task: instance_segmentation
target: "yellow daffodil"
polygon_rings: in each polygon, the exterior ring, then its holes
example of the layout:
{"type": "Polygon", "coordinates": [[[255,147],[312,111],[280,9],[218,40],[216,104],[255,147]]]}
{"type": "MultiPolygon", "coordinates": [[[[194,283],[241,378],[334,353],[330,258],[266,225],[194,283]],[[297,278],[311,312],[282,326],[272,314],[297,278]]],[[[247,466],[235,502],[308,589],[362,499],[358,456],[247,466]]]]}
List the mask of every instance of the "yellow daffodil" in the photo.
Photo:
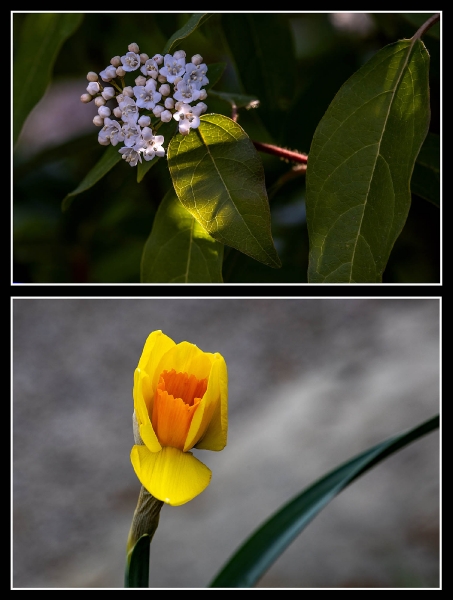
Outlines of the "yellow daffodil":
{"type": "Polygon", "coordinates": [[[219,353],[213,354],[201,351],[198,347],[185,341],[177,344],[159,330],[148,335],[139,363],[134,375],[134,430],[135,444],[131,452],[131,461],[138,479],[153,497],[174,506],[184,504],[202,492],[209,484],[212,473],[208,468],[189,451],[194,448],[218,451],[226,446],[228,424],[227,405],[228,387],[226,362],[219,353]]]}

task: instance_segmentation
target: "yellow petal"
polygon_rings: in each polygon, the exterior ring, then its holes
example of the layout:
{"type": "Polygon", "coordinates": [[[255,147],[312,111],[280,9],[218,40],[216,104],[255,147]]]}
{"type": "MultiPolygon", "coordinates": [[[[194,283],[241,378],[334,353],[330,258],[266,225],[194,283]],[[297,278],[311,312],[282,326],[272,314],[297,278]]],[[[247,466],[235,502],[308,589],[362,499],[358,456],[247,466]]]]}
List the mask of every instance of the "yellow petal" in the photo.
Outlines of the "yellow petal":
{"type": "Polygon", "coordinates": [[[152,379],[157,365],[165,353],[172,348],[176,346],[175,342],[170,338],[164,334],[160,329],[151,333],[146,340],[141,357],[138,364],[138,368],[147,373],[152,379]]]}
{"type": "Polygon", "coordinates": [[[136,368],[134,374],[134,385],[133,389],[134,409],[136,414],[138,425],[150,423],[149,409],[145,397],[146,395],[149,405],[152,398],[150,392],[149,376],[145,372],[138,368],[136,368]]]}
{"type": "Polygon", "coordinates": [[[156,498],[174,506],[181,505],[191,500],[205,489],[209,483],[212,475],[210,469],[190,453],[185,453],[175,448],[169,447],[164,447],[161,452],[152,453],[144,446],[134,445],[131,452],[131,461],[136,474],[143,486],[156,498]]]}
{"type": "Polygon", "coordinates": [[[146,446],[151,452],[159,452],[162,448],[162,447],[151,424],[152,423],[144,425],[140,425],[139,430],[140,436],[143,442],[146,446]]]}
{"type": "Polygon", "coordinates": [[[228,408],[228,386],[227,367],[224,359],[218,352],[214,355],[214,360],[208,382],[208,388],[195,413],[186,440],[184,450],[194,447],[216,451],[222,450],[225,446],[227,442],[228,418],[227,412],[228,408]]]}
{"type": "Polygon", "coordinates": [[[160,451],[162,447],[157,438],[152,426],[149,411],[152,411],[152,397],[150,379],[148,375],[137,367],[134,373],[134,386],[133,390],[134,408],[139,428],[140,436],[144,444],[148,447],[151,452],[156,452],[160,451]]]}
{"type": "Polygon", "coordinates": [[[154,373],[152,376],[152,389],[156,390],[160,375],[164,370],[171,371],[173,368],[176,372],[192,374],[199,380],[207,378],[211,370],[214,355],[209,353],[205,353],[196,346],[188,342],[182,342],[173,347],[164,354],[157,365],[154,373]]]}

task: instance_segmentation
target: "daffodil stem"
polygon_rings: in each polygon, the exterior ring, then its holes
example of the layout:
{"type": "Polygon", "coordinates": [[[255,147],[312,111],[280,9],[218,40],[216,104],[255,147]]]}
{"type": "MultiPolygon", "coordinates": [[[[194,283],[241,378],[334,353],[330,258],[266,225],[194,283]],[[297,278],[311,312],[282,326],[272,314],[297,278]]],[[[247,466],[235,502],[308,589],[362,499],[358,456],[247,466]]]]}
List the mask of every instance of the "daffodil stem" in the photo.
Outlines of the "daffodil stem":
{"type": "Polygon", "coordinates": [[[136,508],[134,513],[127,544],[127,553],[129,554],[139,539],[145,534],[150,535],[150,543],[158,526],[160,513],[161,509],[163,505],[163,501],[158,500],[153,496],[142,486],[140,492],[136,508]]]}
{"type": "Polygon", "coordinates": [[[125,587],[144,588],[149,587],[149,569],[150,545],[155,532],[158,526],[160,514],[163,502],[154,498],[142,485],[133,518],[128,538],[127,547],[127,556],[125,576],[125,587]]]}

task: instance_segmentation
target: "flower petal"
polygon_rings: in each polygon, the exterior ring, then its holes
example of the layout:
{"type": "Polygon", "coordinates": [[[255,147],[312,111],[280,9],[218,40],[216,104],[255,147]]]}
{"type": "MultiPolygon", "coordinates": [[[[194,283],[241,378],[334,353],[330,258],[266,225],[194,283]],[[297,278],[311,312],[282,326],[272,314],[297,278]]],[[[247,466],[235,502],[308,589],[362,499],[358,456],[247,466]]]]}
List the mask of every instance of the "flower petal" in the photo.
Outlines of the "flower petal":
{"type": "Polygon", "coordinates": [[[140,435],[143,442],[151,452],[156,452],[160,451],[162,447],[153,429],[148,411],[152,409],[152,404],[153,396],[151,392],[150,381],[149,376],[137,367],[134,373],[134,386],[133,390],[134,404],[134,408],[140,435]]]}
{"type": "Polygon", "coordinates": [[[176,346],[175,342],[170,338],[164,334],[160,329],[151,333],[146,341],[137,367],[144,371],[152,377],[158,363],[167,351],[176,346]]]}
{"type": "Polygon", "coordinates": [[[156,390],[160,375],[165,370],[170,371],[173,369],[177,372],[192,374],[200,380],[208,377],[211,370],[214,355],[200,350],[196,345],[183,341],[170,349],[164,354],[157,365],[153,375],[152,384],[152,389],[156,390]]]}
{"type": "Polygon", "coordinates": [[[208,388],[195,413],[186,439],[184,451],[194,447],[216,451],[222,450],[225,446],[227,441],[228,418],[227,414],[228,392],[228,381],[226,364],[224,359],[218,352],[214,355],[214,360],[208,382],[208,388]]]}
{"type": "Polygon", "coordinates": [[[181,505],[191,500],[205,489],[209,483],[212,475],[210,469],[190,453],[185,453],[175,448],[169,447],[164,447],[161,452],[152,453],[144,446],[134,445],[131,452],[131,461],[136,474],[143,486],[156,498],[174,506],[181,505]]]}

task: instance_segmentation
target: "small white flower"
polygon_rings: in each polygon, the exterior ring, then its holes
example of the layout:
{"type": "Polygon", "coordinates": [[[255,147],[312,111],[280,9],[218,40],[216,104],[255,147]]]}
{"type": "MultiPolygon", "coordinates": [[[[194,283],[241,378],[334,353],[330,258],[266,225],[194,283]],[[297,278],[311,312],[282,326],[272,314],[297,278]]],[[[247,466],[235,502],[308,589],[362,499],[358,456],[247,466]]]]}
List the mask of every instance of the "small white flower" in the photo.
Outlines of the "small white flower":
{"type": "Polygon", "coordinates": [[[134,123],[128,122],[130,123],[125,123],[122,127],[122,132],[124,136],[124,144],[128,147],[132,147],[136,145],[139,139],[141,134],[141,130],[139,126],[134,123]]]}
{"type": "Polygon", "coordinates": [[[144,76],[152,77],[153,79],[157,79],[159,72],[158,65],[154,59],[148,59],[140,69],[144,76]]]}
{"type": "Polygon", "coordinates": [[[114,147],[119,142],[124,140],[124,135],[121,126],[118,121],[107,118],[104,121],[104,125],[98,135],[98,140],[101,145],[108,145],[110,142],[114,147]]]}
{"type": "Polygon", "coordinates": [[[196,65],[192,63],[188,63],[186,66],[186,72],[184,76],[184,81],[195,85],[199,91],[203,86],[208,85],[209,81],[206,76],[207,68],[206,64],[202,64],[196,65]]]}
{"type": "Polygon", "coordinates": [[[151,111],[161,99],[162,95],[156,91],[156,84],[155,80],[151,78],[147,82],[146,86],[136,86],[132,89],[136,98],[136,103],[139,108],[145,108],[151,111]]]}
{"type": "Polygon", "coordinates": [[[204,100],[207,98],[207,93],[205,89],[201,89],[200,91],[200,95],[199,99],[203,101],[204,100]]]}
{"type": "Polygon", "coordinates": [[[141,75],[135,79],[135,85],[138,86],[145,86],[147,80],[145,76],[141,75]]]}
{"type": "Polygon", "coordinates": [[[136,123],[139,117],[139,108],[133,99],[125,95],[123,101],[119,102],[119,107],[121,110],[121,117],[124,122],[136,123]]]}
{"type": "Polygon", "coordinates": [[[98,82],[93,81],[89,83],[86,89],[88,93],[92,95],[93,96],[97,94],[100,90],[100,86],[98,82]]]}
{"type": "Polygon", "coordinates": [[[146,161],[152,160],[155,156],[160,157],[165,156],[165,150],[162,145],[164,141],[164,136],[160,135],[152,136],[151,139],[147,140],[143,149],[142,148],[143,156],[146,161]]]}
{"type": "Polygon", "coordinates": [[[203,61],[203,59],[201,55],[199,54],[195,54],[197,55],[192,56],[191,61],[194,65],[200,65],[203,61]]]}
{"type": "Polygon", "coordinates": [[[179,111],[174,113],[173,118],[179,122],[179,133],[183,135],[187,135],[192,127],[192,129],[198,128],[200,124],[200,120],[198,115],[194,114],[192,107],[186,104],[183,104],[179,111]]]}
{"type": "Polygon", "coordinates": [[[160,117],[162,122],[170,122],[172,118],[172,114],[169,110],[165,110],[160,113],[160,117]]]}
{"type": "Polygon", "coordinates": [[[116,77],[116,69],[113,65],[109,65],[106,69],[100,72],[100,75],[102,80],[107,82],[116,77]]]}
{"type": "Polygon", "coordinates": [[[126,72],[130,72],[135,70],[140,67],[140,57],[137,53],[130,51],[121,57],[121,61],[123,66],[123,68],[126,72]]]}
{"type": "Polygon", "coordinates": [[[186,52],[183,50],[179,50],[175,52],[173,56],[176,60],[182,59],[186,57],[186,52]]]}
{"type": "Polygon", "coordinates": [[[184,102],[186,105],[199,99],[200,95],[199,89],[197,89],[196,85],[189,81],[187,82],[183,81],[178,84],[177,91],[172,96],[178,101],[184,102]]]}
{"type": "Polygon", "coordinates": [[[139,152],[138,152],[134,149],[130,147],[124,147],[119,150],[119,151],[125,161],[129,163],[131,167],[132,167],[136,166],[138,161],[142,162],[141,157],[139,152]]]}
{"type": "Polygon", "coordinates": [[[173,83],[177,76],[182,76],[185,72],[185,60],[184,56],[180,58],[176,58],[168,53],[164,58],[164,68],[159,69],[159,73],[167,78],[168,83],[173,83]]]}
{"type": "Polygon", "coordinates": [[[141,134],[142,140],[146,142],[152,139],[153,137],[153,132],[151,128],[147,126],[146,126],[142,129],[141,134]]]}
{"type": "Polygon", "coordinates": [[[160,105],[156,105],[153,110],[153,114],[157,117],[160,117],[161,113],[164,111],[164,107],[160,105]]]}
{"type": "Polygon", "coordinates": [[[175,108],[174,107],[175,103],[173,98],[166,98],[165,101],[164,106],[165,104],[165,108],[170,110],[175,108]]]}
{"type": "Polygon", "coordinates": [[[115,89],[112,87],[105,87],[102,93],[101,92],[102,97],[106,100],[108,100],[112,99],[115,95],[115,89]]]}
{"type": "Polygon", "coordinates": [[[162,55],[160,54],[156,54],[152,57],[153,59],[157,65],[161,65],[163,63],[164,59],[162,55]]]}
{"type": "Polygon", "coordinates": [[[138,125],[139,125],[146,128],[150,125],[151,121],[150,117],[148,116],[142,115],[138,120],[138,125]]]}
{"type": "Polygon", "coordinates": [[[111,110],[109,107],[105,106],[100,106],[98,109],[98,114],[103,118],[109,117],[111,114],[111,110]]]}
{"type": "Polygon", "coordinates": [[[199,102],[196,106],[192,108],[192,112],[198,116],[199,116],[207,111],[207,106],[205,103],[201,102],[199,102]]]}

